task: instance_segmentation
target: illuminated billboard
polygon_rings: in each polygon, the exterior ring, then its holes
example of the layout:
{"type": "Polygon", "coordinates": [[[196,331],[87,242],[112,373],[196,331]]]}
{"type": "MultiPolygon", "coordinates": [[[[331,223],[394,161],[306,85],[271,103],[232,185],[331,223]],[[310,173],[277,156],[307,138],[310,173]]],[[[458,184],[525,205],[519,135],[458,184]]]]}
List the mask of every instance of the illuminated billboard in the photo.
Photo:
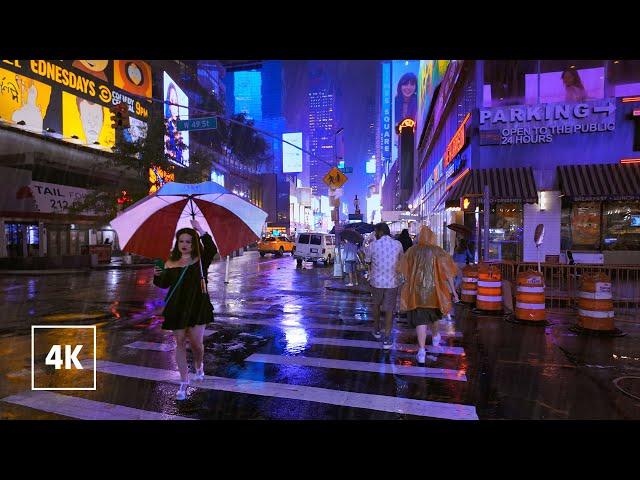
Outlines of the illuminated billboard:
{"type": "Polygon", "coordinates": [[[418,96],[418,110],[416,119],[418,124],[417,135],[420,135],[423,128],[426,122],[426,118],[436,88],[440,83],[451,60],[421,60],[420,63],[418,79],[419,83],[418,96]]]}
{"type": "Polygon", "coordinates": [[[294,133],[283,133],[281,138],[285,141],[297,146],[298,148],[283,142],[283,167],[282,169],[283,173],[299,173],[303,171],[302,152],[302,132],[296,132],[294,133]]]}
{"type": "Polygon", "coordinates": [[[185,120],[189,119],[189,99],[182,89],[173,80],[166,72],[163,72],[164,110],[164,116],[166,129],[164,138],[165,144],[165,153],[170,161],[179,166],[185,167],[189,167],[189,154],[188,150],[189,138],[189,131],[178,131],[177,126],[177,120],[185,120]]]}
{"type": "Polygon", "coordinates": [[[392,144],[391,161],[393,164],[398,157],[398,135],[395,127],[404,119],[409,118],[415,121],[417,117],[418,103],[418,77],[420,62],[416,60],[394,60],[392,63],[392,94],[393,98],[392,119],[392,144]]]}
{"type": "Polygon", "coordinates": [[[144,62],[135,60],[72,60],[68,61],[46,60],[3,60],[0,64],[0,117],[3,121],[36,133],[52,135],[63,140],[84,144],[109,151],[113,145],[115,136],[111,127],[109,107],[123,102],[128,105],[131,124],[136,126],[137,130],[129,135],[125,134],[125,138],[139,137],[144,130],[149,114],[149,103],[145,98],[151,98],[151,67],[144,62]]]}

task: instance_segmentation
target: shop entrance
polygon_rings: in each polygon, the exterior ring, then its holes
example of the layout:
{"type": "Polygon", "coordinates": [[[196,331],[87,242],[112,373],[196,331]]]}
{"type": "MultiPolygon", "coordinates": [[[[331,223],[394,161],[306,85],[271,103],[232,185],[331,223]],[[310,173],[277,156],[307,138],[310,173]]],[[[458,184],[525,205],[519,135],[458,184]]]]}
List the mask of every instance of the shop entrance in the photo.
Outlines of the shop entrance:
{"type": "Polygon", "coordinates": [[[36,222],[5,222],[5,229],[6,244],[7,252],[7,256],[11,258],[33,256],[38,256],[40,246],[38,226],[36,222]]]}

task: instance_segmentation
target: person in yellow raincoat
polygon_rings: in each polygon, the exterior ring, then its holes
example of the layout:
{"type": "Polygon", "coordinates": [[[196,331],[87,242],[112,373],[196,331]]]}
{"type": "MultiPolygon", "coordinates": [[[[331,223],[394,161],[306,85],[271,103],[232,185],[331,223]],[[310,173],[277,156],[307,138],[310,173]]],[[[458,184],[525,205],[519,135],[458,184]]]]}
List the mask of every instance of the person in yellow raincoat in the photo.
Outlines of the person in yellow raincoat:
{"type": "Polygon", "coordinates": [[[458,268],[450,255],[440,247],[436,245],[436,237],[433,231],[427,226],[422,226],[418,236],[417,243],[406,251],[400,262],[399,269],[405,280],[401,293],[400,308],[401,312],[407,312],[408,321],[416,330],[419,346],[417,357],[419,363],[425,363],[425,345],[427,333],[427,324],[431,325],[433,346],[438,347],[441,339],[438,330],[438,320],[444,315],[448,314],[452,308],[451,293],[455,301],[459,301],[454,286],[454,281],[458,268]]]}

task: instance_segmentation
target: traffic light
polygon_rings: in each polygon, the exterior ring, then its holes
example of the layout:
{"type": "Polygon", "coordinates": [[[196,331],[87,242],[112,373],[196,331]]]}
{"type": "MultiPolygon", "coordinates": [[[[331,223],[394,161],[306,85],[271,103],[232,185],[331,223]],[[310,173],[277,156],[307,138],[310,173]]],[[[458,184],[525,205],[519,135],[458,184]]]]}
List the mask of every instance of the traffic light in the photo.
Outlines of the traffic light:
{"type": "Polygon", "coordinates": [[[460,198],[460,207],[462,211],[467,212],[471,212],[475,211],[477,205],[476,198],[467,196],[460,198]]]}
{"type": "Polygon", "coordinates": [[[126,129],[130,127],[129,116],[129,112],[127,104],[123,103],[118,103],[120,104],[115,105],[110,108],[111,114],[112,128],[117,129],[126,129]]]}

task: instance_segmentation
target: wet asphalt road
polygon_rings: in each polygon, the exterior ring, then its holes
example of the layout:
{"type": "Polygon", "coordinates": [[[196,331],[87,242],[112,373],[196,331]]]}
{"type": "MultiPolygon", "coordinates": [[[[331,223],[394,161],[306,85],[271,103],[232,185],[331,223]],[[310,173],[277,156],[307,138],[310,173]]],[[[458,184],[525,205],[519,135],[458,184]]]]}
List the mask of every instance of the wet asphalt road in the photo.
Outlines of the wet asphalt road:
{"type": "MultiPolygon", "coordinates": [[[[163,292],[151,284],[152,269],[95,271],[85,274],[0,277],[0,419],[54,419],[77,418],[127,419],[613,419],[640,419],[640,363],[640,320],[631,318],[616,324],[627,335],[613,338],[582,337],[569,330],[576,318],[572,312],[550,312],[551,325],[545,328],[516,325],[500,318],[480,317],[459,306],[452,322],[441,322],[442,347],[431,351],[424,366],[415,360],[415,334],[400,318],[395,325],[393,350],[385,352],[371,334],[370,296],[326,289],[337,284],[331,268],[297,269],[290,256],[260,258],[256,252],[232,259],[229,285],[223,284],[224,262],[214,262],[209,272],[209,288],[217,320],[207,327],[205,342],[205,380],[189,388],[187,401],[176,402],[177,378],[171,334],[160,329],[163,292]],[[97,326],[95,390],[67,391],[31,391],[31,330],[31,326],[97,326]]],[[[72,386],[93,387],[92,330],[37,329],[34,344],[34,386],[72,386]],[[52,344],[80,344],[86,345],[78,357],[85,369],[56,370],[44,363],[52,344]]]]}

